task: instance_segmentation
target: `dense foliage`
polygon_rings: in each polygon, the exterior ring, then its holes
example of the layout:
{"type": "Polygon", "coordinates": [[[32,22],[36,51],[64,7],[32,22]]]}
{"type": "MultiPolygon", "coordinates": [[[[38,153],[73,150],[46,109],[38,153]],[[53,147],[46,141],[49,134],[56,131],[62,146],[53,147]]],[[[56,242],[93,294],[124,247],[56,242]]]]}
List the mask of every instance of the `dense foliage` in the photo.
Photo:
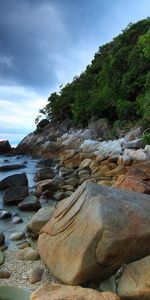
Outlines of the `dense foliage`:
{"type": "Polygon", "coordinates": [[[111,42],[99,48],[99,49],[90,65],[88,65],[84,73],[82,73],[79,77],[75,77],[72,82],[61,88],[60,93],[52,93],[48,99],[48,102],[46,106],[41,112],[45,114],[47,118],[61,121],[67,118],[71,119],[76,124],[86,126],[93,116],[95,119],[102,118],[106,118],[110,121],[119,120],[123,121],[128,119],[133,120],[141,118],[148,120],[150,120],[150,17],[135,24],[130,24],[126,29],[111,42]]]}

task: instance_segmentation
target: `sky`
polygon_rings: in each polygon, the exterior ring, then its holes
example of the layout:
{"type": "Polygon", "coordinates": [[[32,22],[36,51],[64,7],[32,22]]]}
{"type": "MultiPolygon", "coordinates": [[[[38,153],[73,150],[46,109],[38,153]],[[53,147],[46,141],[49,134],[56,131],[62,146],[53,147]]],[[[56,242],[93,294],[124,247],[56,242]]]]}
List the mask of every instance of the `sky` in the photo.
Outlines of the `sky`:
{"type": "Polygon", "coordinates": [[[59,86],[72,81],[73,77],[80,74],[92,60],[100,45],[102,45],[112,40],[116,36],[132,22],[132,23],[150,16],[150,0],[0,0],[0,140],[8,139],[12,145],[16,145],[29,133],[35,130],[35,119],[40,111],[46,104],[47,99],[52,92],[59,90],[59,86]]]}

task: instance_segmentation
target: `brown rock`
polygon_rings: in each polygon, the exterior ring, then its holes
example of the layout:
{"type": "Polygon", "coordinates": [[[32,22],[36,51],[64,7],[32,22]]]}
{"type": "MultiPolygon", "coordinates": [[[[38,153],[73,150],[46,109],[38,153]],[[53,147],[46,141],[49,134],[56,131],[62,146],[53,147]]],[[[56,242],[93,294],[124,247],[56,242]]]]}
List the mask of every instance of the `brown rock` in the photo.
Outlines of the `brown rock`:
{"type": "Polygon", "coordinates": [[[119,278],[118,290],[118,294],[122,297],[126,299],[134,299],[138,300],[143,299],[150,299],[150,256],[147,256],[147,257],[132,263],[127,266],[124,271],[120,279],[119,278]]]}
{"type": "Polygon", "coordinates": [[[113,184],[113,187],[125,190],[129,190],[142,193],[149,194],[150,194],[150,181],[148,182],[143,181],[145,180],[141,180],[135,177],[130,176],[129,177],[127,173],[126,175],[119,176],[118,180],[113,184]]]}
{"type": "Polygon", "coordinates": [[[16,255],[19,260],[20,260],[27,261],[25,260],[33,261],[38,260],[40,257],[38,251],[33,249],[34,248],[29,247],[27,248],[26,248],[18,252],[17,253],[16,255]]]}
{"type": "Polygon", "coordinates": [[[123,263],[127,263],[138,259],[150,254],[150,197],[139,193],[127,192],[90,183],[85,183],[77,189],[73,195],[69,198],[60,202],[51,219],[42,229],[39,237],[38,244],[39,252],[46,265],[47,265],[55,276],[65,283],[75,285],[87,281],[97,279],[104,279],[114,273],[123,263]]]}
{"type": "Polygon", "coordinates": [[[10,273],[8,271],[4,271],[0,270],[0,279],[6,279],[10,278],[10,273]]]}
{"type": "Polygon", "coordinates": [[[39,181],[36,185],[36,194],[42,194],[44,191],[49,190],[49,191],[52,195],[56,190],[57,192],[58,186],[58,182],[57,182],[52,179],[47,179],[45,180],[39,181]]]}
{"type": "Polygon", "coordinates": [[[42,208],[35,214],[27,225],[27,226],[29,229],[29,230],[38,235],[41,229],[50,219],[51,218],[54,211],[54,207],[44,207],[42,208]]]}
{"type": "Polygon", "coordinates": [[[29,279],[30,283],[34,284],[35,283],[41,281],[44,270],[45,269],[37,267],[35,268],[30,270],[28,274],[29,279]]]}
{"type": "Polygon", "coordinates": [[[83,288],[79,286],[67,286],[59,284],[45,284],[45,285],[41,287],[36,291],[32,293],[30,300],[50,300],[48,299],[55,300],[119,300],[120,298],[116,295],[110,292],[107,292],[101,293],[93,289],[85,288],[83,288]]]}

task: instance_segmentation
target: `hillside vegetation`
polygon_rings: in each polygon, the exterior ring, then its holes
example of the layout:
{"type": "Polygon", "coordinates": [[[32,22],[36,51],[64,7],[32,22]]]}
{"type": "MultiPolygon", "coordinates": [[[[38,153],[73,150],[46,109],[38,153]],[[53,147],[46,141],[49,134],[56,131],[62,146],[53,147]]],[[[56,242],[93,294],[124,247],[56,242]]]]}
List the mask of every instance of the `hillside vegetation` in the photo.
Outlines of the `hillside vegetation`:
{"type": "Polygon", "coordinates": [[[111,123],[128,120],[140,120],[147,123],[150,121],[150,17],[134,24],[130,24],[124,31],[110,42],[100,47],[94,58],[83,73],[79,77],[75,77],[72,82],[67,84],[61,88],[59,93],[52,93],[48,99],[47,105],[40,112],[46,116],[46,118],[58,121],[62,121],[68,117],[76,125],[85,126],[89,123],[91,119],[107,118],[111,123]]]}

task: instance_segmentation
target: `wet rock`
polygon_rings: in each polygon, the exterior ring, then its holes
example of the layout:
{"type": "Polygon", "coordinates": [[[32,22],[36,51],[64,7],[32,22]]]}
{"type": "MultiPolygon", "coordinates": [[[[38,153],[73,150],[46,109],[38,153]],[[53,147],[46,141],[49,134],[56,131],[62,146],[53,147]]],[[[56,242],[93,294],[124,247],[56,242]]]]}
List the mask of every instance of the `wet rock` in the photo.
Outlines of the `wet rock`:
{"type": "Polygon", "coordinates": [[[0,232],[0,245],[4,244],[5,240],[5,236],[3,232],[0,232]]]}
{"type": "Polygon", "coordinates": [[[10,278],[10,274],[11,276],[10,272],[6,271],[4,271],[0,270],[0,279],[6,279],[10,278]]]}
{"type": "Polygon", "coordinates": [[[28,186],[28,180],[26,174],[27,173],[23,173],[21,174],[17,174],[9,176],[0,181],[0,190],[4,190],[10,187],[15,186],[28,186]]]}
{"type": "Polygon", "coordinates": [[[16,241],[20,240],[25,237],[25,236],[24,232],[13,232],[15,233],[11,234],[10,238],[12,241],[16,241]]]}
{"type": "Polygon", "coordinates": [[[54,207],[45,207],[43,208],[42,208],[35,214],[27,225],[28,229],[37,235],[38,235],[41,229],[51,218],[55,209],[54,207]]]}
{"type": "Polygon", "coordinates": [[[44,167],[49,167],[53,166],[54,162],[53,159],[42,159],[36,163],[36,167],[44,168],[42,167],[46,168],[44,167]]]}
{"type": "Polygon", "coordinates": [[[36,196],[31,194],[32,195],[27,196],[24,200],[19,203],[18,206],[21,210],[28,211],[36,211],[40,209],[41,207],[41,206],[40,202],[36,196]]]}
{"type": "Polygon", "coordinates": [[[30,283],[35,284],[37,282],[41,281],[42,279],[42,277],[44,270],[43,268],[36,267],[36,268],[29,270],[28,276],[29,280],[30,283]]]}
{"type": "Polygon", "coordinates": [[[39,260],[40,258],[38,251],[33,249],[34,248],[29,247],[27,248],[26,248],[22,250],[21,250],[17,253],[16,254],[17,259],[25,261],[27,260],[32,261],[39,260]]]}
{"type": "Polygon", "coordinates": [[[10,204],[12,204],[13,205],[18,203],[24,199],[28,194],[28,188],[24,186],[13,186],[8,188],[7,188],[3,195],[3,200],[5,205],[10,204]]]}
{"type": "Polygon", "coordinates": [[[122,264],[136,260],[150,254],[150,196],[133,192],[127,192],[90,183],[86,183],[79,187],[71,197],[59,203],[51,219],[41,230],[38,242],[38,246],[41,257],[45,263],[50,269],[55,276],[65,283],[75,285],[86,281],[98,279],[101,280],[113,274],[116,270],[120,268],[122,264]]]}
{"type": "Polygon", "coordinates": [[[13,225],[14,224],[18,224],[23,222],[22,218],[18,216],[14,216],[11,221],[13,225]]]}
{"type": "Polygon", "coordinates": [[[41,181],[46,179],[50,179],[54,177],[54,173],[52,169],[50,168],[41,168],[43,169],[39,169],[36,173],[35,178],[36,181],[41,181]]]}
{"type": "Polygon", "coordinates": [[[41,287],[37,290],[31,295],[31,300],[40,300],[42,299],[47,300],[51,299],[52,300],[67,300],[71,299],[76,300],[118,300],[121,299],[116,295],[110,292],[107,292],[101,293],[93,289],[85,288],[78,286],[70,286],[58,284],[45,284],[45,285],[41,287]]]}
{"type": "Polygon", "coordinates": [[[15,165],[8,165],[0,166],[0,171],[2,171],[0,172],[5,171],[15,170],[27,167],[23,164],[17,164],[15,165]]]}
{"type": "Polygon", "coordinates": [[[11,148],[11,147],[8,140],[2,140],[4,141],[0,141],[0,151],[1,155],[2,153],[6,153],[10,152],[11,148]]]}
{"type": "Polygon", "coordinates": [[[10,212],[6,210],[0,210],[0,219],[7,219],[11,217],[12,216],[11,212],[10,212]]]}

